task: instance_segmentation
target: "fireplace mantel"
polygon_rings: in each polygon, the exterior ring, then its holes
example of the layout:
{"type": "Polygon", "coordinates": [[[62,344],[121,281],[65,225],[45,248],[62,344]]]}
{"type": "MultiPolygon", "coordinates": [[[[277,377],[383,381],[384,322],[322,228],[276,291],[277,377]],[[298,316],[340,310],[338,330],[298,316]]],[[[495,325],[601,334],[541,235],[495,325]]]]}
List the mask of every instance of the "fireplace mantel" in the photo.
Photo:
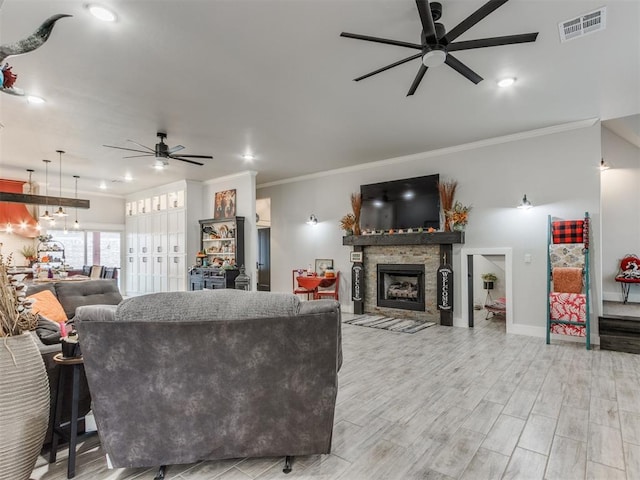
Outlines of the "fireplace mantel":
{"type": "Polygon", "coordinates": [[[437,232],[429,233],[425,232],[417,233],[375,234],[343,236],[343,245],[354,246],[390,246],[413,245],[441,245],[464,244],[465,236],[464,232],[459,232],[437,232]]]}

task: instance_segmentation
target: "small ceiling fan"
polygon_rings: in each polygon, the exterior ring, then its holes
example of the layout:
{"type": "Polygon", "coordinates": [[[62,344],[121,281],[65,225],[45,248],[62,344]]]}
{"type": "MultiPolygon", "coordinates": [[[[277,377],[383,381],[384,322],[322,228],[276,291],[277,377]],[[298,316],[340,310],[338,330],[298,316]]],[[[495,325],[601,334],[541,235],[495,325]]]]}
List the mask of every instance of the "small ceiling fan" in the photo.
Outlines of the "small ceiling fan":
{"type": "Polygon", "coordinates": [[[168,159],[178,160],[196,165],[203,166],[204,164],[190,159],[190,158],[213,159],[213,157],[208,155],[187,155],[185,154],[175,155],[175,153],[184,149],[186,147],[179,145],[170,148],[164,141],[167,136],[166,132],[157,132],[157,135],[160,140],[155,146],[155,150],[132,140],[127,140],[145,150],[141,150],[116,146],[106,145],[102,145],[106,147],[141,153],[139,155],[135,155],[123,157],[124,158],[134,158],[148,156],[155,157],[160,166],[164,166],[168,165],[168,159]]]}
{"type": "Polygon", "coordinates": [[[398,46],[420,50],[420,52],[359,77],[353,80],[359,81],[415,59],[421,58],[422,62],[415,78],[407,94],[409,96],[414,94],[429,67],[434,67],[445,63],[475,84],[484,79],[479,75],[453,56],[450,52],[472,49],[521,43],[532,42],[536,40],[538,32],[455,42],[453,41],[509,0],[490,0],[447,33],[443,24],[434,22],[440,19],[442,12],[442,4],[438,2],[430,2],[426,0],[415,0],[422,25],[421,43],[419,44],[344,32],[340,33],[342,37],[398,46]]]}

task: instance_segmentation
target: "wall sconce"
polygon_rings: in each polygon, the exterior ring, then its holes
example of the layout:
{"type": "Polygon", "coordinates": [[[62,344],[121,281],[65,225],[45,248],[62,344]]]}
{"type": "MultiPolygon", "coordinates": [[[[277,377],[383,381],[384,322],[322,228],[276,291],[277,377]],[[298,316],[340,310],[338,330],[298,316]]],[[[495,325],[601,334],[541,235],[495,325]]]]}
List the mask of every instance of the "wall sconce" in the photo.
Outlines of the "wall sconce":
{"type": "Polygon", "coordinates": [[[602,159],[601,158],[600,167],[599,165],[600,171],[604,171],[609,169],[610,168],[611,168],[609,164],[602,159]]]}
{"type": "Polygon", "coordinates": [[[309,225],[317,225],[318,221],[317,216],[316,218],[315,214],[311,214],[306,222],[309,225]]]}
{"type": "Polygon", "coordinates": [[[521,202],[518,206],[517,208],[526,210],[532,208],[532,204],[531,203],[527,198],[526,194],[525,193],[521,202]]]}

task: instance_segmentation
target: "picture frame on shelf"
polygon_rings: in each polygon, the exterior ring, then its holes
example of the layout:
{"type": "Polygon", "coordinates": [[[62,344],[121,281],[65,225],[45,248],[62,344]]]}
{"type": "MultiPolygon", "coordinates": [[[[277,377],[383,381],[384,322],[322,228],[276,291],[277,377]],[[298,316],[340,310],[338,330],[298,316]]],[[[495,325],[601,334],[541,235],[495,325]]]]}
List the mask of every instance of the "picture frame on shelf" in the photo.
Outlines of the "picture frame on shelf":
{"type": "Polygon", "coordinates": [[[325,270],[328,268],[333,268],[333,259],[315,259],[315,272],[320,276],[324,276],[325,270]]]}
{"type": "Polygon", "coordinates": [[[353,263],[361,263],[363,260],[363,252],[359,251],[354,251],[350,252],[350,261],[353,263]]]}

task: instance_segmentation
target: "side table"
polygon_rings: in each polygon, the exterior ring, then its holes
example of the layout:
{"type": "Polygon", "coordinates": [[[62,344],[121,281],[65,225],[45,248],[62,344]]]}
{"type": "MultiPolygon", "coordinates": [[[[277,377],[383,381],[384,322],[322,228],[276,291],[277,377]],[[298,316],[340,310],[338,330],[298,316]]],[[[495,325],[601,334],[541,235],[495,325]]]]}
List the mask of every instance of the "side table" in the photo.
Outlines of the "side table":
{"type": "Polygon", "coordinates": [[[83,419],[78,418],[79,389],[81,369],[84,369],[82,356],[70,358],[63,357],[62,353],[58,353],[53,358],[54,362],[59,365],[61,369],[59,377],[57,395],[55,401],[55,414],[53,428],[51,449],[49,459],[49,463],[54,463],[56,459],[58,444],[61,437],[65,438],[66,436],[62,429],[68,426],[71,428],[68,438],[69,448],[67,478],[72,479],[75,475],[75,468],[76,448],[78,436],[78,421],[83,419]],[[70,373],[71,374],[72,382],[71,417],[69,422],[61,423],[62,408],[64,400],[65,383],[70,373]]]}

